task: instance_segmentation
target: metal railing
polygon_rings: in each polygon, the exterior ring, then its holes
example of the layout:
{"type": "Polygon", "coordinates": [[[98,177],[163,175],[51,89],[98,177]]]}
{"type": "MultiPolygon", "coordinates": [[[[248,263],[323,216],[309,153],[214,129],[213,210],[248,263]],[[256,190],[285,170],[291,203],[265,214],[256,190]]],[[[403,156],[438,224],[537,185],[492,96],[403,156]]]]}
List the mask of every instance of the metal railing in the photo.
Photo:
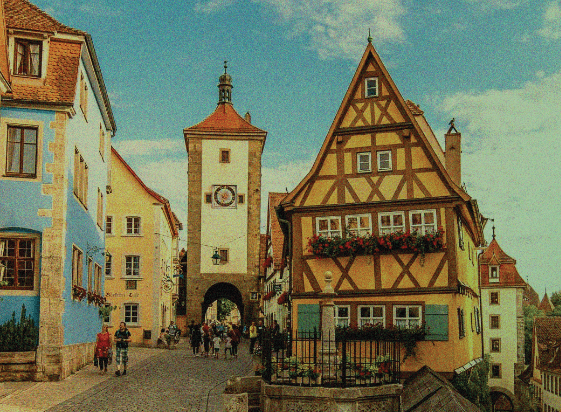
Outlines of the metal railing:
{"type": "Polygon", "coordinates": [[[315,330],[310,332],[301,332],[292,337],[286,334],[273,334],[268,330],[263,337],[261,351],[261,363],[256,371],[267,383],[279,385],[333,386],[341,387],[362,386],[372,386],[399,382],[400,376],[400,343],[393,341],[380,341],[352,340],[345,337],[322,336],[321,332],[315,330]]]}

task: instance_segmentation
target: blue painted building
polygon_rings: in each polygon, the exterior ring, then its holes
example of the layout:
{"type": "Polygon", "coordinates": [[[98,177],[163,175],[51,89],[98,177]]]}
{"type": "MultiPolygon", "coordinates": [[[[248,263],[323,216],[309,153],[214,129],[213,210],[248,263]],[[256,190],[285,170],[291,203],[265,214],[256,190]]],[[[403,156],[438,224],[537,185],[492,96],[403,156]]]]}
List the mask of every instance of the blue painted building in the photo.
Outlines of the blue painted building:
{"type": "Polygon", "coordinates": [[[13,311],[19,317],[22,305],[39,326],[36,379],[62,379],[81,367],[90,360],[96,335],[102,326],[97,307],[103,304],[105,251],[104,225],[107,195],[110,191],[110,149],[116,126],[91,37],[85,32],[65,26],[25,0],[0,0],[0,88],[1,96],[0,119],[0,299],[0,324],[11,318],[13,311]]]}

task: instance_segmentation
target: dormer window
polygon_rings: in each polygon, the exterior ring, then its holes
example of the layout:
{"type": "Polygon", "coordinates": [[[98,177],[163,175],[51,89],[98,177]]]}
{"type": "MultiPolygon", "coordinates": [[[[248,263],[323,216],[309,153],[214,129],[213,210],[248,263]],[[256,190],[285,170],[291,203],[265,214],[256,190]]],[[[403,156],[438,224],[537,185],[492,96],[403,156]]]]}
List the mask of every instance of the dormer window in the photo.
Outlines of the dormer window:
{"type": "Polygon", "coordinates": [[[24,39],[15,39],[15,57],[14,61],[15,65],[14,70],[14,74],[27,76],[40,77],[41,75],[41,52],[42,44],[40,41],[36,41],[24,39]]]}
{"type": "Polygon", "coordinates": [[[376,77],[372,77],[370,78],[366,78],[365,81],[365,98],[375,97],[379,97],[378,78],[376,77]]]}
{"type": "Polygon", "coordinates": [[[490,283],[495,282],[499,282],[499,266],[490,266],[489,269],[489,281],[490,283]]]}

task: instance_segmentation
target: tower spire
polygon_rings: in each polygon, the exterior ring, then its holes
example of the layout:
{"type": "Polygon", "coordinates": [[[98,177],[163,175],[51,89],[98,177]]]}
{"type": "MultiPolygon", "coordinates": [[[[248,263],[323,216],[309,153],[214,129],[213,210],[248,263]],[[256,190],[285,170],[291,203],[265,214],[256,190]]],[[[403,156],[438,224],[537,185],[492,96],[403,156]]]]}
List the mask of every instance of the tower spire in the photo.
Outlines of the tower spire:
{"type": "Polygon", "coordinates": [[[233,86],[232,85],[232,78],[227,72],[227,61],[224,61],[224,72],[219,78],[219,86],[218,84],[219,92],[219,104],[224,103],[231,103],[231,95],[233,86]]]}

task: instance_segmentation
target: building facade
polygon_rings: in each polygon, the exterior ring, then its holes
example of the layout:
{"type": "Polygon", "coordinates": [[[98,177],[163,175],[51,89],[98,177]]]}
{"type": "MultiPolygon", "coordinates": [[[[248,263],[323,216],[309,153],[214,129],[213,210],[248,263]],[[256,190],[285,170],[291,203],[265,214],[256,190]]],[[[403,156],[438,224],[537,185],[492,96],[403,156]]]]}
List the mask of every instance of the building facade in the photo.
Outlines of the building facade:
{"type": "Polygon", "coordinates": [[[408,358],[401,368],[405,376],[425,365],[448,376],[472,366],[482,358],[479,288],[476,248],[483,244],[482,219],[476,203],[461,186],[461,136],[452,124],[446,136],[446,153],[442,150],[422,112],[414,103],[404,100],[370,41],[311,170],[306,177],[281,203],[279,213],[288,223],[282,226],[290,239],[292,317],[293,331],[302,332],[318,326],[325,271],[332,272],[335,292],[336,320],[338,326],[359,327],[378,324],[388,327],[425,328],[427,334],[424,341],[417,342],[416,356],[408,358]]]}
{"type": "Polygon", "coordinates": [[[219,298],[226,298],[236,304],[245,324],[258,315],[261,173],[261,158],[266,136],[266,132],[252,125],[248,114],[242,119],[234,109],[232,103],[232,78],[226,71],[219,79],[219,101],[215,111],[201,123],[184,129],[184,135],[188,156],[188,232],[186,293],[187,297],[186,321],[202,321],[208,307],[219,298]]]}
{"type": "Polygon", "coordinates": [[[0,322],[6,321],[14,310],[18,313],[24,304],[28,314],[39,327],[36,379],[61,379],[90,361],[96,336],[102,324],[97,311],[103,295],[104,239],[103,223],[105,215],[111,139],[117,130],[91,37],[88,33],[65,26],[25,0],[4,0],[2,4],[2,42],[0,62],[6,62],[3,80],[8,80],[9,87],[4,89],[0,114],[0,273],[2,306],[9,309],[0,311],[0,322]]]}
{"type": "Polygon", "coordinates": [[[105,223],[106,241],[106,249],[110,253],[105,269],[107,306],[116,307],[105,320],[115,331],[123,320],[131,331],[132,344],[151,346],[155,345],[161,329],[167,327],[170,321],[175,321],[175,303],[178,298],[178,281],[180,274],[178,247],[179,233],[182,226],[171,209],[169,201],[148,187],[144,183],[113,147],[111,153],[111,184],[112,192],[108,198],[107,214],[105,223]]]}
{"type": "Polygon", "coordinates": [[[515,390],[515,379],[524,371],[524,316],[523,309],[524,295],[527,285],[518,273],[516,267],[516,261],[504,252],[493,235],[492,241],[479,257],[482,311],[482,318],[484,342],[484,352],[490,355],[491,359],[489,384],[492,394],[493,402],[503,405],[510,404],[511,410],[518,407],[517,400],[518,395],[515,390]]]}

